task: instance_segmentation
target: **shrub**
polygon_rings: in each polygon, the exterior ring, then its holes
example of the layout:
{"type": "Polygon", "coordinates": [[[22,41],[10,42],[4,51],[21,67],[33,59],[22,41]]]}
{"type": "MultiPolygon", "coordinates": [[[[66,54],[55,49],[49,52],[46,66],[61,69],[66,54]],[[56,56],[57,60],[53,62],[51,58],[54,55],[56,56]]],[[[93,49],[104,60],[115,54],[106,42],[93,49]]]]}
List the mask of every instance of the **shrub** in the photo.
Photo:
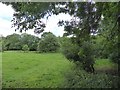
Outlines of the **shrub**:
{"type": "Polygon", "coordinates": [[[118,83],[120,79],[118,76],[114,76],[103,73],[93,74],[88,73],[83,70],[82,67],[77,68],[79,67],[71,69],[71,71],[67,72],[65,75],[66,78],[64,82],[65,82],[63,87],[68,88],[118,88],[118,83]]]}
{"type": "Polygon", "coordinates": [[[119,57],[117,50],[115,53],[115,51],[113,52],[109,55],[109,57],[114,63],[118,63],[119,57]]]}
{"type": "Polygon", "coordinates": [[[88,41],[84,41],[82,44],[82,45],[79,50],[79,53],[78,54],[83,64],[83,68],[87,71],[90,72],[94,72],[94,66],[93,68],[94,61],[94,57],[93,53],[94,55],[93,50],[92,43],[88,41]]]}
{"type": "Polygon", "coordinates": [[[28,45],[23,45],[22,50],[26,52],[30,50],[29,49],[28,45]]]}
{"type": "Polygon", "coordinates": [[[62,50],[61,50],[63,54],[64,54],[67,59],[75,61],[79,61],[80,60],[79,57],[78,53],[79,51],[79,47],[75,44],[73,44],[69,38],[64,38],[64,41],[63,41],[61,46],[62,50]]]}
{"type": "Polygon", "coordinates": [[[74,61],[78,61],[82,63],[85,70],[89,72],[94,72],[93,64],[94,64],[93,50],[92,43],[87,41],[82,42],[80,47],[79,45],[78,47],[78,45],[73,43],[70,38],[66,38],[62,44],[62,52],[65,56],[67,59],[74,61]]]}

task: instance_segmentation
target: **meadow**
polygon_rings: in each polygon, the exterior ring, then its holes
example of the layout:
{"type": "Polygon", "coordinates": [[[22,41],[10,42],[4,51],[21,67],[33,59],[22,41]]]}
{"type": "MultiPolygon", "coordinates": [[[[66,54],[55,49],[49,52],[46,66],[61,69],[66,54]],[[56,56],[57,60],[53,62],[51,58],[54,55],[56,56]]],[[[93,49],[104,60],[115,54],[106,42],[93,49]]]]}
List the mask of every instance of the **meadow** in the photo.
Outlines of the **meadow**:
{"type": "Polygon", "coordinates": [[[40,54],[39,54],[32,52],[27,53],[19,52],[5,52],[1,55],[3,56],[2,62],[3,80],[3,87],[9,88],[8,87],[14,88],[13,87],[19,88],[26,87],[57,87],[61,86],[61,85],[64,81],[64,73],[68,71],[72,65],[69,61],[64,58],[64,56],[58,53],[40,54]]]}
{"type": "MultiPolygon", "coordinates": [[[[2,87],[5,88],[49,88],[66,87],[70,87],[71,83],[70,84],[65,81],[71,79],[75,76],[73,73],[75,69],[75,64],[66,59],[61,53],[43,53],[41,54],[33,52],[27,52],[29,53],[14,51],[6,51],[2,53],[2,87]],[[71,76],[72,75],[74,76],[71,76]],[[66,77],[67,76],[69,77],[66,77]]],[[[95,69],[104,70],[104,67],[106,70],[106,66],[108,69],[112,69],[115,68],[116,65],[111,62],[108,61],[110,60],[96,60],[95,69]]],[[[85,80],[79,77],[77,80],[83,80],[82,82],[86,81],[85,80]]],[[[79,74],[83,75],[84,73],[82,72],[85,72],[81,70],[79,74]]],[[[86,75],[85,73],[84,77],[86,75]]],[[[92,77],[94,77],[93,75],[92,77]]],[[[76,87],[75,85],[74,87],[76,87]]],[[[90,76],[89,77],[90,79],[90,76]]]]}

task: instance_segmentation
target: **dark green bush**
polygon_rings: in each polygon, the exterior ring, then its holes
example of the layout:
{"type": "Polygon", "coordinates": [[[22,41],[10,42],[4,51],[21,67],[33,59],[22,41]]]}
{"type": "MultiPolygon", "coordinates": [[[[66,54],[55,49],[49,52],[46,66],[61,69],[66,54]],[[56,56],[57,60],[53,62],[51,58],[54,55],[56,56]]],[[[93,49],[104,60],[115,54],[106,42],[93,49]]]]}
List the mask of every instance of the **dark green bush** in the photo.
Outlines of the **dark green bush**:
{"type": "Polygon", "coordinates": [[[82,70],[82,67],[76,67],[78,68],[74,68],[65,75],[66,77],[65,83],[63,87],[72,88],[118,88],[118,82],[120,79],[118,76],[114,76],[103,73],[95,74],[87,73],[86,71],[82,70]]]}
{"type": "Polygon", "coordinates": [[[117,50],[116,53],[114,50],[114,52],[110,54],[109,58],[115,63],[118,63],[119,57],[117,50]]]}
{"type": "Polygon", "coordinates": [[[62,52],[65,56],[67,59],[75,61],[79,61],[80,60],[79,57],[78,53],[79,51],[79,47],[76,45],[70,42],[65,42],[62,46],[62,52]]]}
{"type": "Polygon", "coordinates": [[[73,61],[77,61],[82,62],[84,69],[89,72],[94,72],[93,64],[94,64],[93,50],[92,43],[88,41],[85,41],[81,43],[81,46],[78,45],[73,43],[70,38],[66,38],[62,44],[62,52],[65,56],[66,58],[73,61]]]}

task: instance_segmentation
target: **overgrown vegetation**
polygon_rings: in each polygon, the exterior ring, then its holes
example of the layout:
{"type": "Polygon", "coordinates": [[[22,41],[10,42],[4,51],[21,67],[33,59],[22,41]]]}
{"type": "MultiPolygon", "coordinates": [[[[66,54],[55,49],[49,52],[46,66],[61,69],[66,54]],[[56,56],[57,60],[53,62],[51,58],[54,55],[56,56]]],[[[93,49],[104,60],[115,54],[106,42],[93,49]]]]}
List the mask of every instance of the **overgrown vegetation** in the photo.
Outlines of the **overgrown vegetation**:
{"type": "Polygon", "coordinates": [[[118,82],[119,78],[117,75],[117,66],[120,59],[119,50],[120,45],[118,38],[120,34],[119,30],[120,24],[120,16],[118,16],[118,9],[120,4],[117,2],[104,2],[104,3],[89,1],[91,2],[58,2],[38,3],[6,3],[4,4],[10,5],[14,8],[15,12],[13,16],[13,27],[18,27],[15,29],[21,31],[25,31],[29,29],[35,29],[35,31],[34,32],[38,34],[43,33],[40,38],[31,35],[25,34],[20,35],[16,34],[10,35],[0,40],[0,43],[3,43],[2,47],[3,47],[1,51],[14,50],[21,50],[28,51],[28,50],[32,51],[36,51],[40,53],[40,54],[44,53],[55,52],[61,51],[68,60],[69,60],[78,66],[68,73],[67,74],[65,87],[83,87],[94,88],[98,87],[105,88],[118,87],[116,83],[118,82]],[[60,26],[64,26],[64,30],[65,32],[62,37],[57,37],[51,33],[49,32],[44,32],[46,25],[42,20],[44,18],[48,19],[49,16],[54,15],[58,15],[61,13],[66,13],[72,16],[73,18],[69,21],[64,21],[62,20],[58,22],[59,27],[60,26]],[[110,72],[114,72],[114,74],[112,73],[110,72]]]}
{"type": "Polygon", "coordinates": [[[66,76],[66,80],[64,86],[68,88],[118,88],[118,83],[120,79],[118,76],[114,76],[107,74],[103,73],[91,74],[88,73],[83,70],[78,69],[80,68],[75,68],[72,72],[68,72],[66,76]]]}

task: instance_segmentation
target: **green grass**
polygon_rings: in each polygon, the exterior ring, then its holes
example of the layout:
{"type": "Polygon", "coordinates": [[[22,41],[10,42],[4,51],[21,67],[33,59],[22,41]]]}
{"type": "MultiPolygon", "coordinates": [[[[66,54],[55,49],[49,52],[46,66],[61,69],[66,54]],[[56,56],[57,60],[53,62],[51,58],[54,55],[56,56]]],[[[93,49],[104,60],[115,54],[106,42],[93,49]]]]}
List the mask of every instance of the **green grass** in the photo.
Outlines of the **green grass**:
{"type": "Polygon", "coordinates": [[[39,54],[32,52],[26,53],[20,52],[4,52],[2,55],[3,59],[2,60],[2,64],[3,82],[3,87],[7,88],[10,87],[16,88],[25,87],[33,88],[38,87],[38,88],[47,87],[60,87],[64,82],[64,74],[68,71],[70,70],[73,65],[73,63],[72,63],[65,59],[65,58],[62,54],[58,53],[39,54]]]}
{"type": "Polygon", "coordinates": [[[113,73],[117,73],[118,69],[118,64],[113,63],[113,62],[108,59],[98,59],[95,61],[95,65],[94,66],[96,71],[101,72],[113,73]]]}
{"type": "MultiPolygon", "coordinates": [[[[74,64],[65,58],[62,54],[58,53],[45,53],[41,54],[33,52],[23,53],[25,52],[19,51],[7,51],[2,53],[2,87],[5,88],[10,88],[8,87],[15,88],[41,88],[45,87],[46,88],[50,87],[51,88],[62,87],[66,87],[68,85],[69,88],[74,82],[73,83],[74,80],[76,81],[77,79],[77,83],[74,85],[80,86],[78,85],[82,85],[79,87],[85,87],[85,86],[88,81],[93,82],[90,86],[93,84],[94,84],[94,80],[98,80],[95,82],[98,82],[96,85],[96,88],[98,83],[99,85],[99,77],[101,77],[100,80],[101,80],[102,77],[106,78],[107,82],[108,81],[107,76],[104,76],[104,74],[99,76],[99,74],[98,75],[94,75],[86,74],[84,76],[84,71],[82,70],[78,70],[75,68],[75,64],[74,64]],[[65,82],[67,78],[73,80],[72,83],[70,82],[72,81],[68,81],[70,84],[67,83],[67,84],[65,82]],[[86,78],[91,79],[86,81],[85,80],[87,79],[83,79],[86,78]],[[72,72],[76,72],[76,70],[78,74],[75,73],[75,74],[72,72]],[[84,81],[80,81],[81,80],[82,80],[84,81]],[[67,77],[66,76],[67,74],[67,77]],[[86,75],[88,76],[85,76],[86,75]]],[[[94,66],[96,71],[113,70],[117,68],[117,64],[114,64],[107,59],[99,59],[101,60],[96,60],[94,66]]],[[[100,85],[104,85],[102,83],[105,81],[100,81],[102,82],[100,85]]],[[[98,86],[100,87],[102,86],[98,86]]]]}

